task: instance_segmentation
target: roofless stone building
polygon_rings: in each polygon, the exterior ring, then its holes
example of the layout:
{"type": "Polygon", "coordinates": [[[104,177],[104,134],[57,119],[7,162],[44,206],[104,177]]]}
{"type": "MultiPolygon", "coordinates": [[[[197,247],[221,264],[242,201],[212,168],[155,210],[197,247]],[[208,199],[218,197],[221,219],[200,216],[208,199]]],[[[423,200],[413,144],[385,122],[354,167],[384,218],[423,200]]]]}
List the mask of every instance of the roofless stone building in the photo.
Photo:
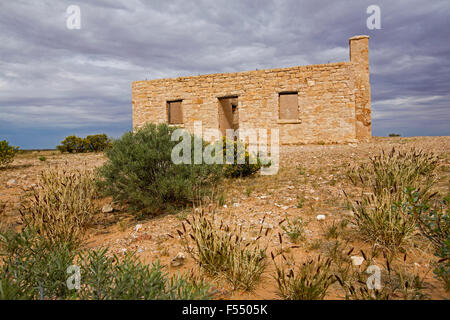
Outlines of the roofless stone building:
{"type": "Polygon", "coordinates": [[[350,61],[333,63],[276,69],[217,74],[133,82],[132,87],[133,128],[138,128],[149,122],[181,126],[193,132],[194,121],[201,121],[203,128],[217,128],[224,134],[226,129],[279,129],[280,144],[323,143],[343,143],[371,140],[371,100],[369,74],[369,36],[356,36],[349,39],[350,61]]]}

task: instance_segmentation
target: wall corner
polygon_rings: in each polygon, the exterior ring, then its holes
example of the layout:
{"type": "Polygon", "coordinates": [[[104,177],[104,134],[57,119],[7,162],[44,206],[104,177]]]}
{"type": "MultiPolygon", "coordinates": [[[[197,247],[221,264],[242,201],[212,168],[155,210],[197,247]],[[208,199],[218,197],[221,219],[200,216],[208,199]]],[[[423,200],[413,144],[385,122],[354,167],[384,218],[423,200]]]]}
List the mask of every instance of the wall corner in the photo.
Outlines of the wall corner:
{"type": "Polygon", "coordinates": [[[369,36],[365,35],[358,35],[360,36],[355,36],[349,39],[350,59],[351,64],[354,75],[355,87],[355,104],[356,126],[356,138],[360,141],[370,141],[371,137],[371,91],[370,84],[369,61],[369,36]]]}

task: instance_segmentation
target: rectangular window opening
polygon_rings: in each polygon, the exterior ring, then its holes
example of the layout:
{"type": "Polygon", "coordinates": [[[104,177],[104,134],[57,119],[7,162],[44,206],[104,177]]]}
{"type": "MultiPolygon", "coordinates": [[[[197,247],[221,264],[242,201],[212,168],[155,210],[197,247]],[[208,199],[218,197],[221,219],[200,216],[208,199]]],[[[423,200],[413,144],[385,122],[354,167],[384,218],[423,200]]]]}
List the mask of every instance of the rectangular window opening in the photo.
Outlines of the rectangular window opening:
{"type": "Polygon", "coordinates": [[[169,101],[167,102],[168,122],[170,124],[183,124],[182,102],[182,101],[183,100],[178,100],[174,101],[169,101]]]}
{"type": "Polygon", "coordinates": [[[285,92],[283,93],[279,93],[279,119],[282,120],[298,120],[299,118],[298,92],[285,92]]]}

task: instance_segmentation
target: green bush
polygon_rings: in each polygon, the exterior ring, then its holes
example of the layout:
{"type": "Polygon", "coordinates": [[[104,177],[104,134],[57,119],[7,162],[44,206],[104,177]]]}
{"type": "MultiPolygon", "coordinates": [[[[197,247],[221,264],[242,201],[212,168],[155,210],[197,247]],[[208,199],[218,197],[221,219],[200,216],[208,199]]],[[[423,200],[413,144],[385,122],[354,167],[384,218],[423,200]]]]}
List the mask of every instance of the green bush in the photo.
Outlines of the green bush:
{"type": "Polygon", "coordinates": [[[450,209],[449,211],[450,198],[446,198],[442,201],[438,201],[433,207],[427,202],[420,201],[420,196],[418,196],[418,192],[408,188],[407,193],[409,196],[409,207],[410,213],[417,221],[422,234],[432,243],[435,250],[435,254],[439,259],[434,271],[435,275],[444,282],[446,290],[450,292],[450,209]]]}
{"type": "Polygon", "coordinates": [[[89,135],[85,138],[81,138],[73,135],[65,138],[57,148],[61,153],[65,152],[72,153],[95,152],[99,152],[103,151],[111,145],[111,141],[106,134],[99,134],[95,135],[89,135]]]}
{"type": "Polygon", "coordinates": [[[111,300],[121,299],[122,300],[157,300],[175,299],[179,300],[194,299],[209,299],[210,295],[208,292],[210,287],[202,282],[194,279],[190,279],[185,275],[175,275],[169,278],[164,271],[164,267],[157,261],[150,266],[141,263],[134,254],[126,254],[124,258],[120,258],[116,255],[108,256],[108,249],[99,249],[101,250],[88,251],[80,254],[82,282],[78,296],[82,299],[111,300]]]}
{"type": "Polygon", "coordinates": [[[66,137],[62,142],[61,140],[61,145],[57,146],[57,149],[63,153],[63,152],[74,153],[84,152],[86,149],[85,141],[81,138],[73,135],[66,137]]]}
{"type": "Polygon", "coordinates": [[[0,244],[2,260],[0,267],[0,299],[14,300],[21,299],[113,299],[210,299],[210,286],[196,279],[191,279],[184,275],[175,275],[169,278],[164,271],[164,267],[157,262],[151,265],[144,265],[132,254],[127,254],[124,258],[109,254],[107,249],[84,251],[76,251],[73,246],[59,242],[51,242],[40,236],[31,229],[26,229],[20,233],[11,232],[0,235],[0,244]],[[71,273],[68,273],[68,267],[78,263],[81,277],[79,289],[69,289],[71,273]]]}
{"type": "Polygon", "coordinates": [[[6,140],[2,140],[4,141],[0,141],[0,165],[7,165],[12,162],[17,152],[19,152],[19,147],[11,146],[13,145],[10,146],[6,140]]]}
{"type": "Polygon", "coordinates": [[[0,244],[2,261],[0,269],[0,300],[45,299],[51,299],[68,297],[71,291],[67,288],[66,281],[68,277],[66,271],[67,267],[71,265],[75,257],[76,253],[73,246],[69,243],[53,243],[42,237],[38,237],[36,231],[30,228],[26,228],[20,233],[10,232],[0,234],[0,244]]]}
{"type": "Polygon", "coordinates": [[[99,152],[103,151],[112,144],[110,140],[106,134],[98,134],[96,135],[89,135],[84,139],[85,141],[85,146],[89,152],[99,152]]]}
{"type": "MultiPolygon", "coordinates": [[[[115,201],[129,205],[131,210],[141,215],[146,214],[157,215],[167,209],[181,207],[202,199],[206,195],[215,187],[222,174],[222,167],[218,165],[196,164],[174,164],[171,158],[172,148],[179,143],[171,140],[171,134],[176,128],[164,124],[158,125],[150,124],[134,132],[129,132],[123,135],[121,139],[115,140],[110,148],[106,151],[107,163],[99,169],[100,178],[99,186],[105,195],[113,197],[115,201]]],[[[194,156],[194,137],[191,136],[191,155],[194,156]]]]}
{"type": "Polygon", "coordinates": [[[248,149],[248,145],[240,141],[229,141],[224,137],[222,141],[223,146],[224,166],[224,172],[225,176],[232,178],[249,176],[254,174],[262,168],[262,163],[258,157],[254,155],[249,153],[248,149]],[[226,151],[228,147],[233,150],[234,159],[227,160],[226,155],[226,151]],[[226,163],[231,161],[235,161],[231,164],[226,163]]]}

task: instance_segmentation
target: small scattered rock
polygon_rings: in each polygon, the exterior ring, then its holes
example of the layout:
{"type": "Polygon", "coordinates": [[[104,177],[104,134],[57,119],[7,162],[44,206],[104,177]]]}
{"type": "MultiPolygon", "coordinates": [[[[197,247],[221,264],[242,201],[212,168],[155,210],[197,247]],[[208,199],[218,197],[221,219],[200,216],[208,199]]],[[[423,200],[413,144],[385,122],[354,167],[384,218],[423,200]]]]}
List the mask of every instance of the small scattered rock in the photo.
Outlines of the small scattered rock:
{"type": "Polygon", "coordinates": [[[170,263],[172,267],[177,267],[183,265],[186,258],[184,254],[185,253],[179,252],[171,261],[171,263],[170,263]]]}
{"type": "Polygon", "coordinates": [[[111,204],[107,204],[103,206],[102,209],[102,213],[110,213],[114,211],[114,209],[111,204]]]}
{"type": "Polygon", "coordinates": [[[347,210],[343,212],[344,215],[349,217],[353,217],[354,216],[354,212],[351,210],[347,210]]]}
{"type": "Polygon", "coordinates": [[[325,220],[326,216],[324,215],[317,215],[316,219],[319,221],[325,220]]]}
{"type": "Polygon", "coordinates": [[[350,259],[352,260],[352,264],[355,266],[360,266],[363,262],[365,259],[363,257],[359,256],[351,256],[350,259]]]}
{"type": "Polygon", "coordinates": [[[142,224],[137,224],[134,229],[136,231],[134,232],[138,232],[142,227],[142,224]]]}
{"type": "Polygon", "coordinates": [[[9,187],[13,187],[17,185],[17,181],[15,179],[11,179],[9,180],[8,180],[6,184],[8,188],[9,187]]]}

